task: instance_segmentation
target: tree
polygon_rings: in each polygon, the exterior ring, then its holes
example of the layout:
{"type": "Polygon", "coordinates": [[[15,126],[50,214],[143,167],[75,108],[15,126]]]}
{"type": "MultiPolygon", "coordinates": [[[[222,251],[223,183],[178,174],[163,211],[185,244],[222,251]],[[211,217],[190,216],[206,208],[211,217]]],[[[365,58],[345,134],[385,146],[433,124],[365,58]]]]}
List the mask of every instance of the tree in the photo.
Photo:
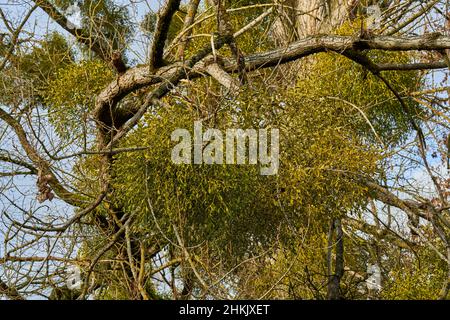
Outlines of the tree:
{"type": "Polygon", "coordinates": [[[285,299],[448,298],[450,287],[450,261],[449,182],[445,168],[448,158],[448,74],[450,42],[445,26],[449,15],[446,1],[317,1],[290,0],[282,1],[192,1],[166,0],[158,9],[133,2],[119,5],[112,1],[38,1],[15,8],[1,7],[0,70],[1,173],[2,225],[0,229],[5,250],[0,251],[0,294],[14,300],[42,296],[53,299],[136,299],[281,298],[285,299]],[[260,176],[260,166],[247,162],[243,165],[174,163],[171,158],[173,132],[181,128],[194,137],[194,123],[200,121],[205,129],[277,129],[280,135],[280,166],[277,175],[260,176]],[[81,270],[81,286],[74,289],[68,281],[67,267],[73,266],[81,270]],[[366,285],[373,265],[380,270],[382,287],[374,290],[366,285]],[[53,22],[43,34],[32,31],[31,24],[40,15],[53,22]],[[68,8],[77,7],[82,18],[79,24],[72,23],[68,8]]]}

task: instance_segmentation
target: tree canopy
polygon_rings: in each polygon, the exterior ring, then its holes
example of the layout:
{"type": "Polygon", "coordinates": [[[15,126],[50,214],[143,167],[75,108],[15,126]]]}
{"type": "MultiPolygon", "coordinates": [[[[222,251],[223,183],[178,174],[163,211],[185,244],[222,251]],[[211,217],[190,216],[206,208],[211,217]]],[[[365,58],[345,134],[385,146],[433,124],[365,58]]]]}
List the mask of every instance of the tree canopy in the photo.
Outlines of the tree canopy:
{"type": "MultiPolygon", "coordinates": [[[[447,1],[248,0],[128,1],[14,0],[0,6],[0,241],[0,297],[15,299],[244,299],[448,299],[450,288],[450,140],[449,129],[450,7],[447,1]],[[262,164],[246,159],[245,163],[196,163],[194,155],[184,164],[173,162],[174,132],[184,130],[203,154],[209,149],[216,160],[228,145],[218,138],[195,142],[195,124],[200,122],[205,130],[255,132],[261,152],[261,129],[279,133],[279,145],[269,154],[280,159],[275,174],[261,175],[262,164]]],[[[251,136],[241,145],[251,151],[251,136]]],[[[276,144],[273,134],[267,143],[276,144]]]]}

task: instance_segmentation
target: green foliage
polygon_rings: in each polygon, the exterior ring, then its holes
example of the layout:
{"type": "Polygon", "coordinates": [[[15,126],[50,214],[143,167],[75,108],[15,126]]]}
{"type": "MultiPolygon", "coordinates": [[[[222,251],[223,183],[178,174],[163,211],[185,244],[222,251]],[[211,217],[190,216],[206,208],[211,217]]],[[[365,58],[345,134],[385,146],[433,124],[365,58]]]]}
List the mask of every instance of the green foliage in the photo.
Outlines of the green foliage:
{"type": "Polygon", "coordinates": [[[2,93],[0,96],[0,102],[6,104],[17,104],[17,87],[21,85],[22,91],[20,97],[26,100],[30,104],[42,103],[42,99],[41,90],[45,90],[45,87],[48,81],[54,78],[55,74],[61,69],[67,66],[73,62],[73,53],[65,38],[58,33],[55,32],[48,35],[36,46],[29,50],[23,52],[14,57],[11,64],[4,69],[0,78],[0,84],[2,88],[2,93]]]}
{"type": "Polygon", "coordinates": [[[49,112],[50,120],[59,134],[63,138],[72,138],[76,135],[82,133],[88,112],[92,111],[95,103],[95,97],[113,78],[113,73],[104,63],[98,60],[92,60],[78,63],[74,63],[58,70],[48,82],[46,87],[43,91],[44,101],[45,105],[49,112]],[[84,119],[84,122],[79,120],[84,119]]]}
{"type": "Polygon", "coordinates": [[[141,235],[152,235],[157,230],[162,230],[164,237],[176,243],[174,225],[179,229],[187,246],[194,247],[201,244],[208,248],[207,252],[193,249],[199,260],[218,264],[225,270],[232,267],[245,257],[277,245],[280,241],[289,247],[296,242],[305,223],[310,223],[318,231],[333,216],[341,216],[351,209],[364,203],[366,190],[342,173],[349,172],[370,175],[375,171],[378,152],[363,145],[361,139],[344,126],[346,120],[335,113],[334,109],[326,104],[312,106],[309,101],[300,100],[295,90],[284,92],[265,92],[254,87],[250,94],[242,94],[238,101],[223,102],[222,109],[210,120],[204,122],[204,127],[225,128],[279,128],[281,137],[281,163],[279,176],[260,176],[258,166],[244,165],[176,165],[171,162],[171,151],[175,144],[170,138],[172,131],[178,128],[185,128],[192,131],[194,121],[199,119],[199,110],[179,101],[168,100],[169,106],[150,115],[128,138],[124,146],[147,146],[150,150],[136,154],[120,154],[115,161],[115,200],[125,206],[127,212],[138,212],[139,218],[137,233],[141,235]]]}
{"type": "Polygon", "coordinates": [[[32,77],[44,82],[53,77],[54,74],[60,69],[66,66],[73,61],[73,53],[66,40],[63,36],[56,32],[53,32],[42,41],[41,41],[39,46],[34,47],[32,51],[23,55],[20,61],[20,70],[32,77]]]}
{"type": "MultiPolygon", "coordinates": [[[[406,72],[383,72],[382,75],[402,98],[408,109],[412,111],[410,115],[405,111],[395,96],[379,78],[371,73],[362,66],[338,54],[323,53],[316,56],[303,71],[297,83],[297,91],[309,99],[326,101],[327,104],[334,106],[336,112],[344,112],[353,123],[349,122],[355,132],[366,138],[371,142],[378,142],[379,138],[386,146],[392,146],[401,142],[411,131],[411,116],[418,124],[423,113],[423,108],[406,94],[417,90],[424,84],[421,76],[416,71],[406,72]]],[[[371,51],[365,54],[375,64],[391,63],[410,63],[413,57],[410,53],[396,52],[371,51]]],[[[360,28],[358,20],[354,22],[346,24],[336,32],[342,35],[353,35],[360,28]]]]}
{"type": "MultiPolygon", "coordinates": [[[[178,231],[199,270],[231,271],[226,284],[243,297],[252,298],[263,296],[278,279],[282,291],[273,291],[267,298],[325,298],[328,278],[326,261],[328,225],[333,218],[344,218],[352,212],[362,212],[367,205],[368,191],[355,177],[373,177],[381,171],[382,147],[398,145],[412,130],[410,120],[393,95],[380,80],[353,62],[337,54],[323,53],[307,59],[306,66],[302,66],[293,86],[285,85],[268,86],[263,72],[253,77],[238,97],[230,98],[210,79],[198,79],[182,85],[164,100],[165,107],[149,111],[144,118],[121,143],[120,147],[147,147],[146,151],[121,153],[115,156],[111,169],[113,180],[108,198],[95,212],[96,217],[115,220],[110,213],[117,208],[126,213],[137,213],[137,218],[130,231],[131,237],[147,248],[158,245],[167,257],[184,255],[179,248],[178,231]],[[203,128],[278,128],[281,136],[279,174],[275,176],[261,176],[257,165],[175,165],[171,159],[171,151],[176,143],[171,141],[171,133],[178,128],[188,129],[192,134],[194,122],[204,118],[203,128]],[[233,268],[248,257],[254,257],[264,252],[270,252],[268,259],[240,268],[233,268]]],[[[84,133],[84,120],[93,107],[95,95],[113,79],[112,71],[103,63],[93,60],[74,63],[64,38],[55,36],[23,58],[22,69],[46,85],[38,90],[52,123],[63,140],[84,133]]],[[[384,261],[390,273],[387,289],[379,296],[389,298],[436,297],[438,283],[442,280],[444,267],[437,263],[424,267],[405,263],[396,265],[394,256],[384,261]],[[401,272],[405,266],[411,273],[401,272]]],[[[345,264],[354,273],[346,273],[342,281],[344,296],[348,298],[365,298],[359,290],[367,265],[374,257],[368,240],[353,236],[345,245],[345,264]]],[[[102,1],[92,8],[85,4],[83,10],[88,24],[102,23],[106,38],[120,36],[112,47],[120,47],[127,40],[126,9],[115,12],[111,1],[102,1]]],[[[95,272],[100,282],[108,283],[98,297],[121,299],[131,298],[121,270],[116,270],[107,264],[96,267],[95,272]]],[[[81,178],[76,187],[87,193],[98,194],[101,156],[94,156],[79,160],[72,171],[81,178]]],[[[242,52],[257,52],[274,46],[266,34],[269,18],[253,31],[237,39],[242,52]]],[[[423,82],[416,72],[389,72],[382,75],[401,95],[417,90],[423,82]]],[[[194,28],[192,40],[187,50],[187,58],[200,48],[210,43],[209,34],[215,30],[217,22],[210,18],[194,28]]],[[[80,257],[89,259],[107,243],[103,231],[94,227],[79,253],[80,257]]],[[[372,51],[366,55],[376,63],[408,63],[412,58],[410,54],[372,51]]],[[[236,31],[262,12],[260,7],[229,14],[236,31]]],[[[179,11],[173,19],[168,38],[172,41],[182,28],[184,13],[179,11]]],[[[167,298],[148,279],[144,290],[153,298],[167,298]]],[[[150,12],[142,25],[151,36],[156,22],[156,15],[150,12]]],[[[114,248],[104,256],[105,261],[125,256],[122,248],[114,248]]],[[[419,120],[422,111],[414,101],[405,98],[405,102],[414,113],[415,120],[419,120]]],[[[180,278],[193,267],[183,262],[176,272],[180,278]]],[[[355,24],[342,27],[337,34],[355,34],[355,24]]],[[[154,261],[146,261],[144,266],[147,271],[155,269],[154,261]]],[[[235,6],[254,4],[260,1],[237,1],[235,6]]],[[[436,257],[425,250],[421,255],[434,261],[436,257]]],[[[227,47],[218,52],[223,56],[232,56],[227,47]]],[[[283,78],[281,72],[271,69],[276,80],[283,78]]],[[[62,1],[62,8],[70,2],[62,1]]]]}
{"type": "MultiPolygon", "coordinates": [[[[448,278],[446,262],[440,257],[436,253],[433,249],[426,245],[415,248],[414,253],[397,250],[393,251],[384,251],[387,256],[391,257],[391,263],[387,267],[389,271],[387,277],[383,279],[384,288],[380,294],[380,299],[387,299],[408,300],[412,299],[427,300],[432,300],[439,299],[443,285],[448,278]]],[[[442,250],[443,246],[437,241],[431,241],[434,247],[442,250]]]]}
{"type": "Polygon", "coordinates": [[[252,166],[206,165],[176,165],[171,162],[171,151],[174,144],[170,138],[172,131],[178,128],[192,129],[196,116],[180,106],[175,105],[150,117],[127,141],[127,145],[140,145],[150,147],[149,151],[138,155],[122,154],[117,159],[115,165],[117,180],[116,184],[117,196],[126,206],[127,210],[136,211],[140,214],[142,233],[152,233],[155,229],[155,221],[150,210],[148,201],[151,201],[158,224],[169,237],[173,238],[172,224],[182,225],[186,243],[190,245],[195,245],[205,241],[210,242],[215,249],[222,251],[227,250],[230,258],[237,259],[257,242],[265,242],[272,237],[279,217],[271,200],[274,191],[271,186],[274,182],[272,178],[259,176],[258,168],[252,166]]]}
{"type": "Polygon", "coordinates": [[[282,199],[298,216],[316,215],[315,219],[326,221],[334,215],[340,215],[352,208],[364,194],[364,188],[358,188],[356,183],[348,178],[347,174],[358,175],[371,175],[376,169],[377,151],[364,144],[362,139],[352,130],[351,121],[348,117],[333,105],[323,101],[305,98],[297,87],[286,92],[279,91],[263,93],[254,89],[244,101],[240,112],[245,114],[245,118],[255,126],[259,123],[280,129],[281,141],[281,159],[279,183],[280,187],[286,191],[282,199]]]}
{"type": "MultiPolygon", "coordinates": [[[[168,107],[154,112],[134,130],[122,147],[145,146],[150,148],[145,153],[121,154],[115,158],[115,200],[125,206],[127,212],[139,212],[139,223],[135,231],[141,238],[161,230],[163,234],[159,241],[172,248],[177,241],[175,230],[179,230],[195,261],[201,261],[201,268],[213,267],[227,270],[243,259],[276,247],[275,263],[263,263],[247,270],[239,269],[232,273],[238,278],[247,279],[251,273],[255,280],[234,288],[251,298],[258,297],[291,266],[291,273],[280,283],[291,289],[289,297],[318,298],[326,296],[326,235],[330,218],[345,216],[348,212],[364,209],[367,198],[367,190],[350,177],[357,176],[374,176],[380,159],[379,138],[385,145],[394,146],[411,131],[410,123],[393,95],[380,80],[364,71],[362,67],[338,55],[322,54],[310,59],[311,66],[301,72],[294,88],[270,87],[260,84],[257,78],[252,80],[251,90],[244,90],[235,101],[215,100],[214,94],[219,88],[204,80],[198,80],[186,88],[186,98],[167,99],[168,107]],[[174,144],[170,139],[171,132],[179,127],[192,131],[193,121],[208,117],[203,126],[223,129],[235,127],[244,128],[279,128],[281,136],[280,175],[273,177],[260,177],[257,166],[242,166],[174,165],[169,158],[174,144]],[[319,287],[318,291],[312,291],[313,284],[319,287]]],[[[237,41],[242,52],[253,52],[270,48],[273,44],[264,35],[266,26],[264,22],[254,33],[245,35],[237,41]]],[[[386,78],[400,94],[416,89],[421,83],[417,73],[385,73],[386,78]]],[[[346,260],[353,269],[364,275],[368,257],[359,254],[359,244],[346,246],[346,260]]],[[[342,285],[347,297],[362,298],[358,285],[362,279],[346,275],[342,285]]],[[[409,62],[410,55],[375,52],[370,57],[375,62],[409,62]]],[[[260,13],[259,8],[243,13],[238,12],[231,15],[236,30],[245,25],[247,20],[260,13]]],[[[193,37],[187,52],[188,56],[210,42],[208,37],[193,37]]],[[[208,33],[216,27],[215,22],[207,20],[194,29],[193,35],[208,33]]],[[[219,52],[225,56],[232,56],[227,47],[219,52]]],[[[408,100],[409,107],[414,108],[418,106],[408,100]]],[[[274,293],[273,298],[287,297],[274,293]]]]}

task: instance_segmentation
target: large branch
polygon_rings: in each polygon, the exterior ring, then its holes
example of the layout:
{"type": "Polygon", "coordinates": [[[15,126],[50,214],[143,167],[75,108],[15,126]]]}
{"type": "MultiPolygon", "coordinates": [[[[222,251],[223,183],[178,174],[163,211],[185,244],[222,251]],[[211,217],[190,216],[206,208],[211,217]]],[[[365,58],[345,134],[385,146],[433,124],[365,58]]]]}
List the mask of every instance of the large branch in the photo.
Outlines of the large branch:
{"type": "MultiPolygon", "coordinates": [[[[112,149],[115,143],[133,128],[140,120],[150,106],[158,103],[158,100],[165,96],[171,90],[178,85],[180,81],[189,77],[190,77],[193,72],[194,66],[208,56],[212,50],[211,46],[206,46],[200,50],[184,64],[182,68],[176,68],[176,72],[172,74],[170,78],[165,78],[163,82],[158,87],[148,94],[142,106],[138,110],[134,111],[132,116],[127,119],[123,124],[120,124],[120,128],[105,148],[105,150],[112,149]]],[[[218,49],[222,48],[226,44],[230,43],[232,36],[219,36],[214,42],[214,46],[218,49]]],[[[102,122],[100,117],[105,114],[103,113],[96,114],[98,122],[102,122]]]]}
{"type": "MultiPolygon", "coordinates": [[[[348,49],[353,49],[357,51],[367,49],[374,49],[390,51],[435,50],[441,50],[450,49],[450,37],[437,34],[430,34],[422,36],[406,37],[376,36],[372,39],[364,40],[350,36],[326,35],[311,36],[292,43],[286,47],[246,56],[245,61],[245,69],[248,71],[275,66],[300,59],[316,53],[329,51],[342,52],[348,49]]],[[[94,114],[108,114],[120,100],[132,92],[144,87],[154,85],[172,77],[181,69],[186,68],[184,64],[178,62],[168,66],[161,68],[155,73],[150,72],[148,66],[142,66],[130,69],[119,78],[110,83],[97,97],[97,104],[94,114]]],[[[197,63],[189,75],[191,79],[197,77],[204,76],[203,72],[210,61],[206,59],[197,63]]],[[[239,70],[235,59],[222,59],[224,72],[235,73],[239,70]]],[[[387,70],[384,66],[383,70],[387,70]]]]}
{"type": "Polygon", "coordinates": [[[166,4],[163,7],[158,14],[156,27],[150,51],[149,62],[149,66],[150,72],[162,66],[163,64],[163,55],[165,44],[167,37],[171,21],[173,16],[179,8],[181,0],[167,0],[166,4]]]}
{"type": "Polygon", "coordinates": [[[439,62],[424,62],[412,63],[400,64],[392,63],[378,64],[378,70],[381,71],[407,71],[422,70],[426,70],[443,69],[448,68],[448,64],[446,62],[442,61],[437,61],[439,62]]]}
{"type": "Polygon", "coordinates": [[[208,74],[217,81],[224,87],[233,95],[239,92],[239,82],[228,73],[222,69],[220,65],[217,63],[213,63],[208,65],[205,69],[208,74]]]}
{"type": "MultiPolygon", "coordinates": [[[[402,51],[425,50],[429,51],[446,49],[450,47],[450,37],[436,33],[421,36],[409,37],[400,37],[378,36],[371,39],[362,39],[349,36],[327,35],[310,36],[295,42],[284,48],[280,48],[273,50],[245,57],[246,69],[251,70],[262,67],[268,67],[297,60],[304,57],[317,53],[327,51],[342,52],[348,49],[352,49],[356,51],[367,50],[402,51]]],[[[235,65],[231,63],[227,69],[236,69],[235,65]]]]}

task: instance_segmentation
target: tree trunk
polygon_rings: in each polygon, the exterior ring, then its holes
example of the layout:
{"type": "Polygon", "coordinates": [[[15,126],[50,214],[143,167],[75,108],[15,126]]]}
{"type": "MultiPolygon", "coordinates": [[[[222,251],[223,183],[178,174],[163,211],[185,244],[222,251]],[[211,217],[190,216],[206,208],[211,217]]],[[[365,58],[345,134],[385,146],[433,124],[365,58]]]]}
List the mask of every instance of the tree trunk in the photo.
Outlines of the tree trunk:
{"type": "Polygon", "coordinates": [[[274,38],[278,42],[285,45],[302,37],[310,35],[328,32],[333,29],[340,26],[351,14],[355,6],[358,1],[346,0],[284,0],[278,8],[278,17],[275,21],[272,28],[272,34],[274,38]]]}
{"type": "Polygon", "coordinates": [[[341,221],[340,219],[336,219],[331,222],[329,234],[328,239],[328,254],[327,258],[329,279],[328,286],[327,299],[332,300],[338,300],[342,298],[341,292],[340,285],[341,280],[344,274],[344,254],[343,233],[341,221]],[[335,249],[335,254],[334,273],[332,273],[332,252],[334,247],[335,249]],[[336,238],[333,236],[336,235],[336,238]]]}
{"type": "MultiPolygon", "coordinates": [[[[278,15],[273,24],[271,30],[271,36],[279,46],[286,46],[291,43],[305,37],[317,34],[326,33],[340,26],[349,16],[357,0],[281,0],[277,10],[278,15]]],[[[281,67],[277,74],[281,82],[285,83],[289,86],[295,85],[299,74],[308,74],[314,64],[314,57],[309,57],[300,61],[293,62],[281,67]]]]}

